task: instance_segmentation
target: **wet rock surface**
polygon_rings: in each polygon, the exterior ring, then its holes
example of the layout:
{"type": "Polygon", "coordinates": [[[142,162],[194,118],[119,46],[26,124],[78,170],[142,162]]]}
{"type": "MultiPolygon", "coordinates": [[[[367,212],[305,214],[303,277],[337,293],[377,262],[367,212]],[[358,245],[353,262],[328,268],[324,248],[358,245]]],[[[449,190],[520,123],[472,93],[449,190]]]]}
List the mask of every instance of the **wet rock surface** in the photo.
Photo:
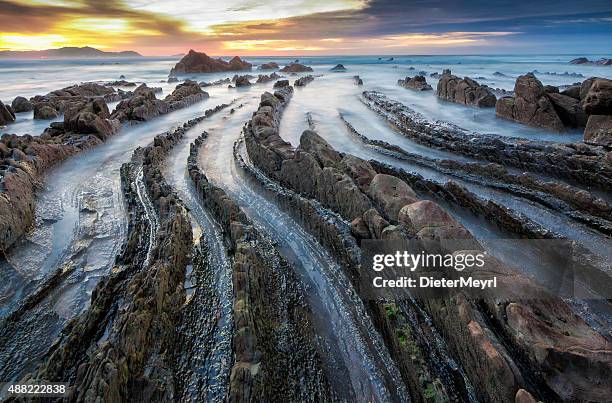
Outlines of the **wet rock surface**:
{"type": "Polygon", "coordinates": [[[262,70],[266,70],[277,69],[279,68],[279,65],[277,63],[273,62],[269,62],[267,63],[261,64],[259,68],[262,70]]]}
{"type": "Polygon", "coordinates": [[[188,165],[189,173],[203,202],[218,220],[229,243],[233,262],[234,307],[235,329],[234,338],[235,360],[230,376],[229,401],[277,400],[281,399],[313,401],[314,400],[335,400],[321,368],[320,352],[312,333],[310,311],[303,299],[303,292],[294,274],[269,241],[259,233],[237,204],[220,188],[210,183],[197,164],[197,155],[208,134],[204,133],[192,144],[188,165]]]}
{"type": "Polygon", "coordinates": [[[496,98],[488,86],[479,84],[474,80],[468,77],[462,79],[451,74],[449,70],[445,70],[445,72],[440,76],[436,91],[436,95],[441,98],[453,102],[468,105],[482,107],[491,107],[495,106],[496,98]]]}
{"type": "Polygon", "coordinates": [[[369,107],[380,114],[397,127],[399,131],[413,140],[422,144],[505,166],[515,167],[533,172],[541,172],[590,186],[594,185],[604,189],[612,186],[612,169],[604,161],[606,154],[602,149],[582,144],[560,144],[497,136],[490,134],[472,133],[451,124],[427,122],[423,117],[406,106],[387,98],[384,94],[373,92],[363,92],[364,99],[369,107]]]}
{"type": "Polygon", "coordinates": [[[307,75],[298,79],[294,82],[294,86],[299,87],[303,87],[305,86],[314,80],[314,76],[310,75],[307,75]]]}
{"type": "MultiPolygon", "coordinates": [[[[420,299],[416,302],[430,315],[436,328],[440,330],[454,356],[458,358],[476,390],[477,396],[484,401],[513,401],[519,390],[527,388],[530,394],[544,400],[550,399],[571,400],[588,393],[592,399],[599,400],[607,393],[607,387],[584,390],[581,385],[585,385],[591,376],[602,376],[595,368],[610,367],[612,363],[606,347],[608,342],[574,314],[564,301],[543,291],[525,276],[493,259],[491,263],[503,286],[540,296],[533,300],[523,300],[520,293],[511,293],[500,303],[498,294],[485,296],[480,300],[472,300],[461,294],[451,299],[420,299]],[[529,329],[537,329],[525,339],[523,332],[529,329]],[[576,371],[567,371],[567,365],[581,367],[576,371]],[[540,353],[544,345],[547,358],[542,359],[540,353]],[[587,367],[596,371],[588,375],[583,372],[587,367]],[[561,361],[565,362],[561,371],[557,365],[561,361]],[[580,352],[575,351],[576,343],[581,345],[580,352]],[[570,336],[561,337],[559,331],[570,336]],[[489,374],[485,380],[481,373],[489,374]],[[560,386],[570,384],[571,388],[560,386]]],[[[419,201],[409,183],[405,183],[401,173],[373,161],[369,163],[377,175],[371,180],[368,191],[373,206],[356,217],[354,211],[343,210],[340,204],[334,204],[308,189],[324,185],[324,181],[317,179],[342,156],[311,133],[305,132],[306,141],[295,149],[278,137],[274,124],[277,120],[286,96],[280,93],[281,105],[271,109],[259,109],[245,131],[245,140],[248,152],[254,163],[268,175],[288,187],[322,202],[352,222],[353,232],[358,238],[371,237],[385,240],[389,236],[399,239],[414,236],[418,238],[443,240],[460,238],[474,241],[470,233],[447,213],[431,202],[419,201]],[[308,173],[309,182],[295,180],[282,169],[289,163],[299,164],[299,171],[308,173]],[[269,155],[275,155],[276,164],[267,163],[269,155]],[[257,129],[261,121],[269,122],[265,129],[257,129]],[[266,114],[267,120],[257,118],[266,114]]],[[[466,204],[478,205],[470,194],[457,185],[447,184],[452,199],[466,200],[466,204]]],[[[480,202],[481,208],[491,216],[504,217],[503,208],[498,207],[494,213],[492,202],[480,202]]],[[[513,220],[521,227],[521,220],[505,214],[511,226],[513,220]]],[[[356,193],[344,198],[356,200],[356,193]]],[[[397,113],[397,105],[388,109],[397,113]]],[[[364,194],[357,185],[353,182],[358,192],[364,194]]],[[[475,242],[472,248],[481,249],[475,242]]],[[[411,378],[407,374],[407,382],[411,384],[411,378]]],[[[523,231],[533,231],[527,226],[523,231]]]]}
{"type": "Polygon", "coordinates": [[[422,75],[418,75],[413,77],[407,77],[403,79],[398,80],[398,85],[407,88],[419,91],[428,91],[434,89],[426,81],[426,77],[422,75]]]}
{"type": "Polygon", "coordinates": [[[280,70],[281,72],[290,73],[311,72],[314,70],[311,67],[295,62],[285,66],[280,70]]]}

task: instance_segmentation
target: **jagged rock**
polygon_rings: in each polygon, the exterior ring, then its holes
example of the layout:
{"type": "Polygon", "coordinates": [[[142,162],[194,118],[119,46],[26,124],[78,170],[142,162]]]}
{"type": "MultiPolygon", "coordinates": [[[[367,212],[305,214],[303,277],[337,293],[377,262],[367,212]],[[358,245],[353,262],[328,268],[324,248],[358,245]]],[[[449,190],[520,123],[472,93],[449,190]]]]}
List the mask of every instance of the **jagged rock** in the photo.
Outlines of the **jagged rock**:
{"type": "Polygon", "coordinates": [[[462,79],[451,74],[449,70],[444,70],[444,74],[440,78],[437,87],[436,95],[441,98],[456,103],[481,107],[491,107],[495,106],[496,98],[489,87],[485,85],[481,85],[468,77],[462,79]]]}
{"type": "Polygon", "coordinates": [[[337,65],[333,67],[330,71],[337,72],[343,72],[347,70],[342,64],[337,64],[337,65]]]}
{"type": "Polygon", "coordinates": [[[13,101],[11,105],[14,112],[17,113],[25,112],[29,112],[33,110],[33,106],[31,102],[25,98],[24,97],[18,96],[13,101]]]}
{"type": "Polygon", "coordinates": [[[9,108],[8,105],[4,105],[0,100],[0,125],[5,125],[7,124],[15,121],[15,116],[9,108]]]}
{"type": "Polygon", "coordinates": [[[297,63],[292,63],[288,65],[287,65],[280,70],[282,72],[291,73],[308,72],[312,72],[313,70],[311,67],[307,66],[297,63]]]}
{"type": "Polygon", "coordinates": [[[363,213],[363,221],[368,229],[368,231],[374,239],[382,239],[382,234],[385,228],[389,226],[389,222],[384,219],[378,212],[376,209],[372,208],[363,213]]]}
{"type": "Polygon", "coordinates": [[[167,83],[174,83],[179,81],[177,77],[169,77],[167,81],[167,83]]]}
{"type": "Polygon", "coordinates": [[[603,58],[593,61],[590,60],[584,57],[580,57],[572,60],[568,63],[573,64],[582,64],[595,65],[608,66],[612,65],[612,59],[608,58],[603,58]]]}
{"type": "Polygon", "coordinates": [[[228,62],[221,59],[214,59],[201,52],[197,52],[191,49],[175,66],[171,71],[171,76],[177,73],[203,73],[220,72],[246,70],[253,68],[251,64],[242,60],[237,56],[233,58],[228,62]]]}
{"type": "Polygon", "coordinates": [[[608,115],[590,115],[584,133],[584,142],[589,144],[612,147],[612,116],[608,115]]]}
{"type": "Polygon", "coordinates": [[[119,103],[111,115],[111,119],[116,119],[121,122],[130,121],[148,121],[154,117],[168,112],[168,105],[164,102],[156,98],[155,93],[155,89],[147,87],[146,84],[141,84],[134,92],[132,97],[119,103]]]}
{"type": "Polygon", "coordinates": [[[549,128],[558,131],[564,131],[564,126],[553,105],[546,93],[542,84],[532,73],[517,77],[514,89],[515,97],[504,97],[497,101],[496,106],[496,114],[501,117],[513,120],[533,126],[549,128]]]}
{"type": "Polygon", "coordinates": [[[426,81],[425,77],[421,75],[418,75],[414,77],[407,77],[403,79],[398,80],[398,84],[403,87],[419,91],[428,91],[434,89],[426,81]]]}
{"type": "Polygon", "coordinates": [[[80,105],[74,105],[66,109],[64,115],[64,130],[76,133],[91,134],[95,134],[103,140],[112,135],[118,130],[119,126],[118,121],[114,122],[110,120],[110,114],[106,103],[101,99],[97,99],[80,105]]]}
{"type": "Polygon", "coordinates": [[[559,117],[565,126],[572,127],[585,127],[587,120],[587,116],[580,104],[580,101],[572,97],[557,93],[548,93],[547,95],[554,107],[559,117]]]}
{"type": "Polygon", "coordinates": [[[279,67],[279,65],[277,63],[273,62],[269,62],[261,65],[259,68],[262,70],[278,69],[279,67]]]}
{"type": "Polygon", "coordinates": [[[581,86],[579,85],[573,85],[560,92],[563,96],[564,95],[571,97],[575,99],[580,100],[580,92],[581,86]]]}
{"type": "Polygon", "coordinates": [[[545,85],[544,88],[544,92],[549,94],[556,93],[558,94],[559,92],[559,88],[555,86],[549,85],[545,85]]]}
{"type": "Polygon", "coordinates": [[[363,80],[359,77],[361,76],[356,75],[355,77],[354,75],[354,80],[356,84],[360,86],[363,85],[363,80]]]}
{"type": "Polygon", "coordinates": [[[377,206],[393,221],[397,221],[399,212],[403,206],[416,202],[418,200],[414,191],[402,180],[394,176],[382,174],[377,174],[372,180],[368,189],[368,194],[377,206]]]}
{"type": "Polygon", "coordinates": [[[261,74],[259,75],[257,81],[256,79],[256,83],[264,83],[279,79],[282,77],[275,72],[269,75],[265,75],[261,74]]]}
{"type": "Polygon", "coordinates": [[[279,80],[274,84],[273,88],[278,88],[289,87],[289,85],[290,85],[288,80],[279,80]]]}
{"type": "Polygon", "coordinates": [[[371,233],[370,235],[369,229],[364,220],[363,217],[356,217],[351,223],[351,232],[356,239],[368,239],[372,238],[371,233]]]}
{"type": "Polygon", "coordinates": [[[59,116],[59,112],[55,109],[49,105],[45,104],[34,104],[33,108],[34,112],[33,118],[43,120],[55,119],[59,116]]]}
{"type": "Polygon", "coordinates": [[[329,143],[314,131],[310,130],[305,130],[300,137],[300,144],[299,148],[304,151],[308,152],[313,155],[321,166],[322,167],[334,167],[342,158],[341,154],[336,151],[329,143]]]}
{"type": "Polygon", "coordinates": [[[235,82],[236,87],[247,87],[252,85],[250,81],[248,76],[242,75],[244,76],[239,76],[234,80],[235,82]]]}
{"type": "Polygon", "coordinates": [[[338,164],[338,167],[341,171],[350,176],[363,192],[367,192],[367,191],[372,180],[376,175],[376,171],[372,167],[368,161],[362,159],[347,153],[338,164]]]}
{"type": "Polygon", "coordinates": [[[301,87],[306,86],[306,85],[314,80],[314,78],[312,75],[308,75],[298,79],[294,82],[294,86],[301,87]]]}
{"type": "Polygon", "coordinates": [[[583,102],[583,106],[586,113],[590,115],[612,115],[612,80],[601,78],[592,79],[592,83],[585,96],[583,102]]]}

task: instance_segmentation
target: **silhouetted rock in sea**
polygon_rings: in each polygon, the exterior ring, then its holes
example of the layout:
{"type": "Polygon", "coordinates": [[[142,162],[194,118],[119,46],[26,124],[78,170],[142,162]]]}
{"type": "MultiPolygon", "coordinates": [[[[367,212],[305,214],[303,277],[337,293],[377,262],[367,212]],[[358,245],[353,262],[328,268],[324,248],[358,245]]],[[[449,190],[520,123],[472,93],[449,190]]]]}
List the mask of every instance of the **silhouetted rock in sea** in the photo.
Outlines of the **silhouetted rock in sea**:
{"type": "Polygon", "coordinates": [[[260,74],[257,79],[256,82],[257,83],[264,83],[279,79],[282,77],[275,72],[273,74],[267,75],[260,74]]]}
{"type": "Polygon", "coordinates": [[[431,86],[426,82],[426,78],[422,75],[418,75],[412,78],[407,76],[403,81],[402,79],[398,80],[398,84],[403,87],[419,91],[426,91],[433,90],[431,86]]]}
{"type": "Polygon", "coordinates": [[[496,97],[488,86],[482,85],[468,77],[462,79],[451,74],[450,70],[444,70],[443,74],[440,78],[437,88],[437,96],[452,102],[481,107],[495,107],[496,97]]]}
{"type": "Polygon", "coordinates": [[[531,73],[517,77],[514,89],[515,97],[504,97],[497,101],[496,108],[496,114],[501,117],[513,120],[533,126],[548,128],[558,131],[564,130],[564,125],[557,113],[549,97],[547,97],[543,84],[531,73]]]}
{"type": "Polygon", "coordinates": [[[33,110],[33,106],[31,102],[24,97],[18,96],[13,101],[11,105],[13,112],[17,113],[24,112],[28,112],[33,110]]]}
{"type": "Polygon", "coordinates": [[[247,87],[252,85],[250,81],[249,80],[249,76],[245,75],[240,76],[236,77],[235,82],[235,86],[238,87],[247,87]]]}
{"type": "Polygon", "coordinates": [[[294,82],[294,86],[301,87],[306,86],[306,85],[314,80],[314,78],[312,75],[308,75],[298,79],[294,82]]]}
{"type": "Polygon", "coordinates": [[[612,59],[608,58],[602,58],[598,60],[592,61],[588,59],[585,57],[582,57],[571,60],[569,63],[571,64],[582,65],[594,65],[611,66],[612,64],[612,59]]]}
{"type": "Polygon", "coordinates": [[[265,63],[260,66],[259,65],[259,69],[264,70],[278,69],[279,67],[279,65],[277,63],[273,62],[267,62],[269,63],[265,63]]]}
{"type": "Polygon", "coordinates": [[[361,76],[357,75],[355,77],[354,75],[354,80],[356,84],[360,86],[363,85],[363,80],[359,77],[361,76]]]}
{"type": "Polygon", "coordinates": [[[5,105],[0,101],[0,127],[1,125],[5,125],[7,124],[15,121],[15,117],[13,112],[10,107],[11,106],[5,105]]]}
{"type": "Polygon", "coordinates": [[[296,63],[292,63],[288,65],[287,65],[280,70],[282,72],[292,73],[305,72],[311,72],[314,70],[310,67],[302,64],[296,63]]]}
{"type": "Polygon", "coordinates": [[[233,58],[228,62],[221,59],[215,59],[208,56],[204,53],[190,50],[188,54],[183,57],[175,66],[171,71],[171,75],[178,73],[205,73],[218,72],[233,71],[248,70],[252,68],[251,64],[242,60],[237,56],[233,58]]]}
{"type": "Polygon", "coordinates": [[[332,68],[331,71],[338,72],[343,72],[347,70],[342,64],[338,64],[332,68]]]}

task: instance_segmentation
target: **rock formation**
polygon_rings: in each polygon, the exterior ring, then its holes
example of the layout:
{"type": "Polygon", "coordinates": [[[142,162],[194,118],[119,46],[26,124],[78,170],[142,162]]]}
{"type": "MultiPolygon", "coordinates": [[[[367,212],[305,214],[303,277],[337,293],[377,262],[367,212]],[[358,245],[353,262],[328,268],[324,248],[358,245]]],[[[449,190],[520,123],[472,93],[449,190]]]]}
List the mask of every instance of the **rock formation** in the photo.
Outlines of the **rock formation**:
{"type": "Polygon", "coordinates": [[[264,70],[278,69],[279,67],[279,65],[277,63],[273,62],[267,62],[269,63],[265,63],[259,66],[259,69],[264,70]]]}
{"type": "Polygon", "coordinates": [[[582,57],[571,60],[569,63],[571,64],[584,65],[584,64],[589,65],[595,65],[608,66],[612,65],[612,59],[608,58],[603,58],[596,60],[592,61],[588,59],[585,57],[582,57]]]}
{"type": "Polygon", "coordinates": [[[0,126],[2,126],[15,121],[15,116],[12,108],[8,105],[3,104],[0,100],[0,126]]]}
{"type": "Polygon", "coordinates": [[[428,91],[434,89],[427,82],[425,77],[421,75],[419,75],[412,77],[407,77],[403,79],[398,80],[398,85],[402,86],[402,87],[411,89],[419,91],[428,91]]]}
{"type": "Polygon", "coordinates": [[[257,83],[264,83],[280,79],[282,77],[275,72],[269,75],[260,74],[257,79],[256,82],[257,83]]]}
{"type": "Polygon", "coordinates": [[[310,75],[308,75],[298,79],[294,82],[294,86],[301,87],[305,86],[314,80],[314,76],[310,75]]]}
{"type": "Polygon", "coordinates": [[[437,87],[436,95],[441,98],[456,103],[481,107],[491,107],[495,106],[496,98],[489,87],[479,84],[468,77],[462,79],[451,74],[449,70],[445,70],[439,80],[437,87]]]}
{"type": "Polygon", "coordinates": [[[296,62],[288,65],[287,65],[280,70],[281,72],[292,73],[307,72],[311,72],[314,70],[310,67],[296,62]]]}
{"type": "MultiPolygon", "coordinates": [[[[496,108],[496,114],[501,117],[513,120],[533,126],[551,129],[557,131],[564,131],[564,125],[556,110],[551,100],[547,95],[542,84],[532,73],[517,77],[514,89],[515,97],[504,97],[497,101],[496,108]]],[[[558,104],[564,101],[569,109],[564,110],[569,113],[575,104],[567,98],[557,100],[558,104]]],[[[577,122],[578,119],[571,119],[577,122]]]]}
{"type": "Polygon", "coordinates": [[[192,49],[174,66],[170,73],[171,76],[180,73],[207,73],[232,71],[249,70],[253,67],[251,64],[242,60],[237,56],[233,58],[228,62],[221,59],[214,59],[201,52],[197,52],[192,49]]]}
{"type": "Polygon", "coordinates": [[[250,81],[249,80],[249,76],[245,75],[240,75],[242,76],[237,76],[233,81],[235,82],[235,86],[238,87],[247,87],[252,85],[250,81]]]}
{"type": "Polygon", "coordinates": [[[33,110],[33,106],[31,102],[25,98],[24,97],[18,96],[13,101],[11,105],[14,112],[17,113],[25,112],[29,112],[33,110]]]}
{"type": "Polygon", "coordinates": [[[337,64],[337,65],[333,67],[330,71],[337,72],[343,72],[347,70],[342,64],[337,64]]]}

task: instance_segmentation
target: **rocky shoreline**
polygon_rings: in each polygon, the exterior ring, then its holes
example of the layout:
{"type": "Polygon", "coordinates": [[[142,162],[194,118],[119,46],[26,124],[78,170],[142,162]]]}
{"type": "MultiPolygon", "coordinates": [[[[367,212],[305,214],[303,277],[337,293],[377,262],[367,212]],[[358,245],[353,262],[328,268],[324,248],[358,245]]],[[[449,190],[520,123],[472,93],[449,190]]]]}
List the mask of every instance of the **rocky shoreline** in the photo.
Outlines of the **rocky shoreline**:
{"type": "Polygon", "coordinates": [[[221,226],[233,260],[234,308],[235,331],[234,342],[236,361],[231,371],[229,401],[248,401],[279,398],[304,401],[335,400],[322,367],[320,355],[321,350],[314,338],[310,317],[312,313],[304,302],[301,287],[287,263],[268,240],[260,234],[237,204],[220,188],[209,182],[197,164],[197,155],[208,135],[205,131],[191,146],[188,162],[189,174],[203,203],[213,214],[221,226]],[[289,343],[290,347],[281,347],[280,343],[289,343]],[[282,331],[279,323],[285,323],[282,331]],[[295,383],[298,379],[302,380],[299,384],[295,383]]]}
{"type": "Polygon", "coordinates": [[[397,128],[400,133],[419,143],[435,148],[450,151],[473,158],[539,173],[544,173],[580,184],[606,189],[612,188],[612,166],[609,162],[612,157],[611,153],[601,148],[579,143],[563,144],[551,143],[477,133],[472,133],[451,124],[441,122],[431,123],[408,107],[380,93],[365,91],[362,98],[368,107],[386,119],[397,128]]]}
{"type": "MultiPolygon", "coordinates": [[[[601,399],[606,388],[586,390],[579,386],[588,384],[587,378],[601,376],[601,372],[597,370],[589,375],[584,372],[602,365],[610,367],[611,361],[605,352],[606,341],[573,314],[567,305],[559,297],[548,296],[525,277],[493,260],[503,284],[540,297],[537,302],[519,297],[509,297],[500,304],[499,298],[490,296],[474,301],[462,295],[446,300],[420,300],[419,304],[429,313],[454,354],[463,365],[480,398],[489,401],[508,401],[530,392],[540,399],[570,399],[591,394],[594,400],[601,399]],[[581,362],[591,362],[577,371],[558,371],[553,361],[562,357],[570,366],[581,362]],[[544,348],[548,359],[539,359],[539,348],[544,348]],[[527,329],[532,329],[527,340],[520,335],[527,329]],[[584,345],[580,353],[574,353],[576,343],[584,345]],[[562,384],[571,384],[575,387],[569,391],[562,384]],[[483,379],[481,373],[489,373],[489,379],[483,379]],[[516,324],[524,322],[529,324],[518,328],[516,324]],[[562,318],[563,325],[553,318],[562,318]]],[[[446,214],[434,214],[439,207],[419,201],[412,189],[398,177],[380,172],[368,162],[336,152],[313,131],[304,131],[297,150],[279,137],[277,130],[281,112],[291,93],[287,87],[273,94],[264,94],[259,109],[247,126],[245,141],[248,152],[255,165],[265,173],[285,186],[320,202],[352,222],[353,231],[358,238],[400,239],[412,236],[440,239],[473,238],[462,226],[446,214]],[[441,217],[441,223],[426,223],[436,217],[441,217]]]]}

